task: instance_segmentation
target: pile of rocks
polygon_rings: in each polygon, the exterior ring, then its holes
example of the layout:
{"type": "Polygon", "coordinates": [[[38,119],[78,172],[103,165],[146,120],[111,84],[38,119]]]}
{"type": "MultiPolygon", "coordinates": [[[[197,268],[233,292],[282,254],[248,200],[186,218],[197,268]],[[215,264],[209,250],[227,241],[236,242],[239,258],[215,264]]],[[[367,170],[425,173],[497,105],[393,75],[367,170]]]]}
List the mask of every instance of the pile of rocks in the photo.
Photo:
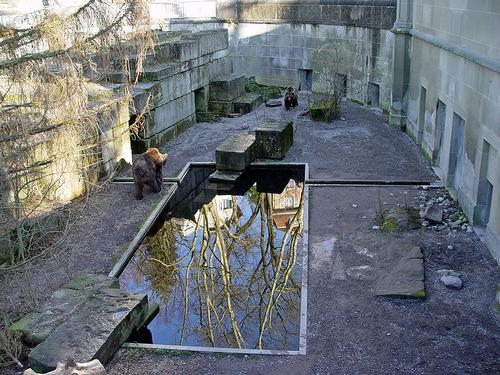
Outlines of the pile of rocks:
{"type": "Polygon", "coordinates": [[[430,193],[428,186],[421,186],[416,198],[420,201],[420,214],[422,218],[422,226],[438,231],[447,230],[457,231],[461,230],[463,231],[472,232],[473,230],[469,223],[467,218],[461,209],[457,200],[454,199],[445,189],[441,188],[437,189],[434,194],[430,193]]]}

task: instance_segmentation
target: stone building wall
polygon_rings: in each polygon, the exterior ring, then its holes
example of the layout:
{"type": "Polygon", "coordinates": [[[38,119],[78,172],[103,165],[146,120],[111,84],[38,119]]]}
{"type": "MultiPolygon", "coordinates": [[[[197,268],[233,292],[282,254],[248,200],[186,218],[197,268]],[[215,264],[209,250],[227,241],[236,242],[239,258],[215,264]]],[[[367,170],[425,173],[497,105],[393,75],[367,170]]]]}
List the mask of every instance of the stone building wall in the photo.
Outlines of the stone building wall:
{"type": "Polygon", "coordinates": [[[415,0],[411,1],[400,1],[400,7],[407,10],[397,22],[405,27],[401,29],[411,38],[406,60],[409,67],[407,91],[404,95],[406,114],[406,128],[428,157],[440,177],[450,190],[459,200],[467,215],[476,227],[484,227],[486,243],[500,262],[500,46],[498,41],[500,33],[500,1],[452,2],[445,0],[415,0]]]}

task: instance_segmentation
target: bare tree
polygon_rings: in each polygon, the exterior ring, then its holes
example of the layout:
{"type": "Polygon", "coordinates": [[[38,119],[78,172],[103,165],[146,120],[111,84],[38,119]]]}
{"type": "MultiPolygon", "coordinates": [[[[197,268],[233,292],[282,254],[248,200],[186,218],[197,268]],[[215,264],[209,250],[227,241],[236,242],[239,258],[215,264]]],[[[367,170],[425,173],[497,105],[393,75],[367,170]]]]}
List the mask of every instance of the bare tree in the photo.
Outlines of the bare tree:
{"type": "MultiPolygon", "coordinates": [[[[70,218],[65,204],[75,197],[91,191],[99,183],[103,173],[103,151],[105,145],[122,134],[104,137],[103,123],[128,121],[128,106],[131,101],[130,86],[138,79],[145,56],[152,47],[152,43],[147,0],[90,0],[67,15],[46,9],[24,16],[26,28],[3,27],[0,38],[0,263],[20,264],[58,242],[66,231],[70,218]],[[110,85],[105,82],[108,72],[120,70],[124,77],[123,85],[110,85]]],[[[128,133],[128,124],[123,131],[128,133]]]]}
{"type": "Polygon", "coordinates": [[[312,58],[312,67],[314,72],[317,73],[319,78],[316,91],[321,93],[319,100],[311,104],[310,111],[313,118],[315,115],[315,108],[319,109],[318,114],[323,121],[330,121],[340,118],[341,112],[341,108],[340,104],[342,99],[347,93],[347,80],[350,76],[353,69],[354,56],[355,52],[352,47],[348,42],[344,41],[334,35],[330,35],[319,48],[314,51],[312,58]]]}

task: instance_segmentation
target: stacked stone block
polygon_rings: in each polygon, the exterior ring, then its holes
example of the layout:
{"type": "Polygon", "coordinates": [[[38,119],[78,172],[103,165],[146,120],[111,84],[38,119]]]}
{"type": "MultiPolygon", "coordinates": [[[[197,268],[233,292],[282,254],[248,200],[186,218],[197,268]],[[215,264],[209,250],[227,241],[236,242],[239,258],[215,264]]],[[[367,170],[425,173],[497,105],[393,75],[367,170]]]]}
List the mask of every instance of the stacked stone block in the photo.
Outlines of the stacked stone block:
{"type": "Polygon", "coordinates": [[[214,112],[224,115],[228,115],[236,112],[242,114],[250,112],[259,106],[262,102],[262,98],[259,94],[246,93],[245,88],[245,75],[231,75],[219,77],[211,81],[210,86],[210,94],[209,109],[214,112]]]}
{"type": "MultiPolygon", "coordinates": [[[[146,58],[144,73],[140,78],[140,82],[134,87],[134,108],[130,114],[146,112],[138,137],[133,137],[133,152],[139,153],[150,147],[158,147],[179,134],[196,122],[196,107],[203,108],[202,104],[196,102],[195,97],[197,90],[207,90],[212,77],[216,75],[227,75],[231,73],[232,66],[227,55],[228,39],[227,29],[215,29],[206,31],[194,32],[158,32],[155,36],[156,40],[154,54],[149,54],[146,58]]],[[[119,83],[123,77],[117,72],[109,75],[109,79],[119,83]]],[[[196,99],[204,97],[198,95],[196,99]]]]}

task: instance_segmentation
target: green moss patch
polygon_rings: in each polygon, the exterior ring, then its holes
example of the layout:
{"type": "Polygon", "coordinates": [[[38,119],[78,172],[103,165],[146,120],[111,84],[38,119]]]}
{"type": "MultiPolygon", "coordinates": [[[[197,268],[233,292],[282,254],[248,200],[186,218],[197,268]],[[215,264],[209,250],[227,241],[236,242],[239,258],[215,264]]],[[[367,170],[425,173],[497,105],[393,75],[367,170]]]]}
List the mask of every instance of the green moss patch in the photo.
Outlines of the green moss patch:
{"type": "Polygon", "coordinates": [[[276,86],[268,86],[260,84],[256,82],[255,77],[250,77],[246,79],[245,85],[245,89],[247,92],[254,93],[261,95],[264,102],[270,99],[279,98],[282,96],[282,92],[284,88],[276,86]]]}

